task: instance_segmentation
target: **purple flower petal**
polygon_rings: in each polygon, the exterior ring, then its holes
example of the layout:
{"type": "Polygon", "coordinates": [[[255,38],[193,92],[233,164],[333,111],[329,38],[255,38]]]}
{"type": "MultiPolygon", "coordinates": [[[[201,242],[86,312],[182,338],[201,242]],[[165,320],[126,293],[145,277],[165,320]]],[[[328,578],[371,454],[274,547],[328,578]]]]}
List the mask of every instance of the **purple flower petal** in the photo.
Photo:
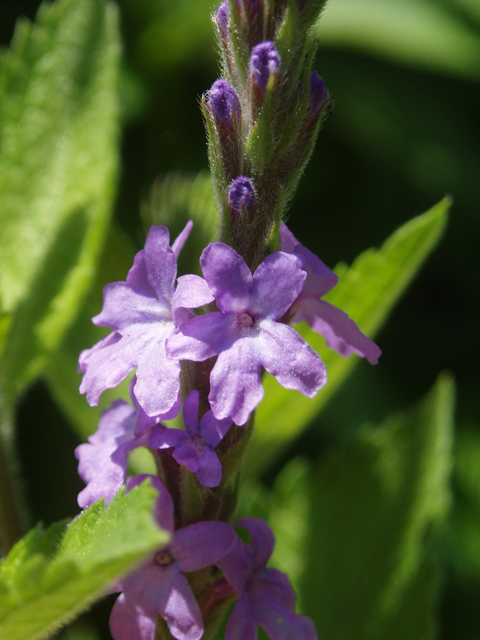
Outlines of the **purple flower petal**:
{"type": "Polygon", "coordinates": [[[167,306],[171,306],[177,269],[176,257],[169,245],[169,233],[167,228],[162,226],[152,226],[148,232],[145,244],[144,255],[146,269],[148,281],[154,290],[160,302],[167,306]]]}
{"type": "Polygon", "coordinates": [[[250,270],[242,258],[234,249],[220,242],[208,244],[202,253],[200,261],[204,277],[216,300],[218,306],[221,311],[238,313],[246,309],[249,301],[253,278],[250,270]]]}
{"type": "Polygon", "coordinates": [[[180,386],[180,363],[167,357],[164,340],[173,329],[173,325],[160,325],[158,328],[161,340],[150,344],[148,349],[143,349],[138,356],[137,380],[134,389],[135,396],[147,415],[152,416],[165,413],[177,402],[180,386]],[[164,332],[163,337],[159,331],[163,328],[164,332]]]}
{"type": "Polygon", "coordinates": [[[338,281],[338,276],[332,271],[312,252],[302,245],[284,223],[280,222],[280,233],[282,250],[288,253],[294,253],[302,261],[302,265],[307,273],[307,277],[305,281],[304,286],[299,296],[300,300],[306,297],[322,297],[336,285],[338,281]]]}
{"type": "Polygon", "coordinates": [[[133,265],[128,272],[126,280],[126,284],[132,287],[144,291],[147,296],[156,297],[155,291],[148,281],[144,255],[144,251],[142,248],[135,256],[133,265]]]}
{"type": "Polygon", "coordinates": [[[258,354],[256,349],[257,341],[251,340],[237,340],[228,351],[220,353],[211,374],[211,389],[209,395],[209,400],[212,411],[217,419],[231,418],[236,425],[242,426],[247,422],[250,414],[263,398],[264,392],[261,382],[260,375],[261,366],[258,359],[258,354]]]}
{"type": "Polygon", "coordinates": [[[347,358],[352,352],[365,357],[373,364],[377,364],[381,351],[377,345],[361,332],[357,325],[343,311],[320,299],[325,294],[335,285],[338,279],[336,275],[326,267],[320,259],[302,245],[282,221],[280,229],[282,248],[289,253],[293,252],[302,261],[302,265],[308,275],[302,290],[287,314],[293,324],[305,320],[314,331],[324,336],[328,346],[347,358]]]}
{"type": "Polygon", "coordinates": [[[138,333],[147,329],[149,324],[159,322],[171,320],[171,307],[164,305],[155,298],[148,297],[140,290],[132,287],[122,282],[115,282],[105,286],[103,292],[103,310],[91,320],[98,326],[108,326],[121,332],[125,330],[138,333]]]}
{"type": "Polygon", "coordinates": [[[91,348],[83,350],[80,354],[78,364],[78,372],[83,372],[83,373],[87,370],[88,364],[93,355],[104,348],[113,345],[117,343],[121,340],[121,334],[116,331],[114,331],[102,339],[91,348]]]}
{"type": "Polygon", "coordinates": [[[156,429],[151,436],[149,442],[149,447],[152,449],[162,449],[175,447],[179,447],[189,440],[189,434],[182,430],[172,428],[156,429]]]}
{"type": "Polygon", "coordinates": [[[320,388],[324,386],[327,380],[326,367],[318,355],[295,330],[286,325],[267,320],[261,320],[262,338],[258,342],[258,346],[261,351],[260,359],[262,364],[268,372],[275,376],[279,383],[287,389],[294,389],[309,397],[313,397],[320,388]]]}
{"type": "Polygon", "coordinates": [[[180,233],[172,244],[171,248],[177,260],[180,253],[185,243],[188,238],[194,223],[190,219],[186,224],[184,228],[180,233]]]}
{"type": "Polygon", "coordinates": [[[230,552],[236,543],[237,537],[231,525],[225,522],[213,521],[206,521],[193,524],[175,532],[171,546],[171,552],[182,571],[187,572],[195,571],[216,563],[230,552]]]}
{"type": "Polygon", "coordinates": [[[192,390],[185,399],[182,413],[185,428],[189,433],[198,434],[199,432],[198,418],[199,400],[200,395],[198,390],[192,390]]]}
{"type": "Polygon", "coordinates": [[[225,640],[257,640],[257,623],[251,614],[251,610],[250,605],[246,597],[241,596],[236,603],[226,627],[225,640]]]}
{"type": "Polygon", "coordinates": [[[347,358],[352,352],[365,357],[373,365],[377,364],[382,351],[375,343],[362,333],[354,321],[343,311],[323,300],[309,300],[304,302],[300,310],[293,318],[294,322],[305,320],[309,323],[313,330],[324,336],[328,346],[347,358]]]}
{"type": "Polygon", "coordinates": [[[280,605],[274,596],[265,589],[257,585],[250,592],[248,600],[250,605],[252,617],[264,628],[268,636],[273,640],[291,640],[293,637],[296,640],[317,640],[318,636],[313,622],[308,617],[297,614],[293,612],[289,613],[280,605]]]}
{"type": "Polygon", "coordinates": [[[134,412],[130,405],[122,400],[116,400],[109,409],[103,412],[99,422],[98,430],[88,438],[89,442],[78,446],[75,450],[75,455],[79,462],[78,469],[80,477],[88,484],[78,495],[78,504],[82,509],[86,508],[103,496],[107,505],[124,483],[126,473],[128,452],[134,447],[145,443],[140,441],[136,444],[133,430],[135,417],[134,412]]]}
{"type": "Polygon", "coordinates": [[[216,453],[209,447],[205,447],[203,454],[198,460],[198,469],[196,473],[199,482],[205,487],[215,487],[220,484],[222,476],[222,465],[216,453]]]}
{"type": "Polygon", "coordinates": [[[214,299],[213,295],[204,279],[197,275],[189,274],[178,278],[176,290],[173,297],[172,308],[176,326],[179,326],[183,322],[193,317],[193,313],[184,314],[187,309],[197,308],[211,303],[214,299]]]}
{"type": "Polygon", "coordinates": [[[306,275],[301,262],[296,256],[282,252],[276,252],[269,255],[257,268],[253,277],[253,285],[250,304],[250,308],[253,313],[261,317],[275,320],[283,316],[302,290],[306,275]]]}
{"type": "Polygon", "coordinates": [[[250,546],[252,550],[251,562],[255,565],[265,565],[270,558],[273,552],[275,542],[275,538],[271,529],[266,522],[258,518],[250,517],[246,517],[237,521],[236,525],[244,527],[250,534],[251,538],[251,542],[250,546]]]}
{"type": "Polygon", "coordinates": [[[166,341],[166,350],[168,355],[177,360],[203,361],[215,355],[223,349],[228,349],[234,341],[233,326],[236,317],[232,314],[224,314],[220,312],[212,312],[205,315],[196,317],[181,325],[166,341]]]}
{"type": "Polygon", "coordinates": [[[202,435],[211,447],[216,447],[226,434],[231,426],[232,422],[229,418],[221,420],[216,419],[212,411],[207,411],[201,419],[200,428],[201,435],[202,435]]]}
{"type": "Polygon", "coordinates": [[[160,613],[165,620],[173,637],[179,640],[198,640],[202,637],[204,628],[201,612],[198,604],[186,579],[180,572],[174,574],[170,582],[170,591],[165,602],[162,602],[160,613]]]}
{"type": "Polygon", "coordinates": [[[80,393],[87,392],[87,401],[92,406],[97,406],[100,395],[107,389],[116,387],[137,365],[139,354],[152,348],[153,339],[151,333],[145,332],[140,334],[136,334],[131,337],[123,336],[117,340],[118,333],[114,334],[110,340],[103,340],[101,346],[95,345],[88,353],[82,352],[80,364],[84,374],[80,387],[80,393]]]}

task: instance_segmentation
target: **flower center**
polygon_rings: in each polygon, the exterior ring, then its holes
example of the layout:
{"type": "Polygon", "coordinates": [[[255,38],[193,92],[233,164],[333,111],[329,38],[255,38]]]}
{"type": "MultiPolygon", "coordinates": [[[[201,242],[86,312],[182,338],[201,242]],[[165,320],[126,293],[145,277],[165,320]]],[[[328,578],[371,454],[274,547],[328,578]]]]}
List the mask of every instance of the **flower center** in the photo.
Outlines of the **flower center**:
{"type": "Polygon", "coordinates": [[[206,443],[205,439],[200,435],[196,434],[192,434],[190,437],[190,444],[195,450],[199,454],[203,453],[206,443]]]}
{"type": "Polygon", "coordinates": [[[254,325],[255,321],[248,313],[243,312],[237,316],[236,325],[239,330],[249,328],[254,325]]]}
{"type": "Polygon", "coordinates": [[[155,556],[155,563],[160,566],[167,566],[173,563],[174,561],[173,557],[172,556],[169,551],[170,550],[165,549],[158,552],[155,556]]]}

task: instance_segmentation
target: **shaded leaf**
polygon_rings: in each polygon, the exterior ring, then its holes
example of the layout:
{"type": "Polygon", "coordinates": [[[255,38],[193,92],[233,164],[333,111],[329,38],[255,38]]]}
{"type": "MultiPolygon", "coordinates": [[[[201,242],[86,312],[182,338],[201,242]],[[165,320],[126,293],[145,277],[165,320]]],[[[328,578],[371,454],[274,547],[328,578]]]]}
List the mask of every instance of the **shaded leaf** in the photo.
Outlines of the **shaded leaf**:
{"type": "Polygon", "coordinates": [[[453,381],[445,374],[421,403],[407,413],[391,417],[378,428],[368,426],[361,431],[358,442],[342,453],[328,456],[310,476],[311,510],[312,517],[307,569],[302,594],[305,612],[314,619],[320,636],[337,640],[426,639],[435,637],[435,604],[439,577],[434,550],[435,540],[450,503],[449,479],[452,462],[452,444],[454,393],[453,381]]]}
{"type": "Polygon", "coordinates": [[[406,64],[469,79],[480,79],[480,31],[476,32],[467,26],[461,15],[457,16],[442,3],[434,0],[367,0],[360,3],[355,0],[338,0],[328,3],[317,28],[317,36],[321,46],[331,46],[359,50],[406,64]]]}
{"type": "MultiPolygon", "coordinates": [[[[342,309],[355,320],[365,335],[374,336],[385,320],[441,237],[446,225],[450,199],[446,198],[428,212],[406,223],[389,238],[379,250],[371,249],[360,255],[350,268],[340,263],[335,270],[339,277],[339,283],[324,299],[342,309]]],[[[284,390],[272,376],[266,376],[264,381],[265,397],[257,409],[254,435],[247,462],[252,470],[265,468],[314,418],[351,371],[360,358],[354,355],[347,359],[326,348],[323,338],[304,325],[299,325],[299,332],[322,358],[327,368],[328,382],[312,400],[295,392],[284,390]]]]}

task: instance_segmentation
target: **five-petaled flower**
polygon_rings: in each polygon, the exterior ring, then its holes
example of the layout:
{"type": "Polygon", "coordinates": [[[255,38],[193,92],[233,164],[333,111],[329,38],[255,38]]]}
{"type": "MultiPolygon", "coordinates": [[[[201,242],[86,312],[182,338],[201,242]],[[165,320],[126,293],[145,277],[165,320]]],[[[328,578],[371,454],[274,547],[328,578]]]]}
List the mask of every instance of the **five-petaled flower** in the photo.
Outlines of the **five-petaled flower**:
{"type": "Polygon", "coordinates": [[[167,341],[167,354],[177,360],[201,361],[219,355],[210,376],[209,403],[216,419],[230,418],[238,425],[244,425],[263,396],[261,376],[262,367],[277,378],[278,382],[286,388],[298,390],[311,398],[326,383],[326,369],[320,358],[294,329],[277,321],[284,315],[301,292],[307,274],[302,267],[302,262],[297,256],[281,252],[272,253],[260,264],[253,275],[241,256],[224,243],[212,243],[203,251],[200,261],[204,277],[216,301],[219,311],[195,317],[181,325],[167,341]]]}
{"type": "Polygon", "coordinates": [[[177,400],[180,388],[180,363],[165,354],[165,340],[188,315],[188,309],[202,306],[212,301],[213,297],[202,278],[194,275],[179,277],[176,290],[174,285],[177,272],[177,256],[187,237],[191,226],[190,222],[170,248],[169,243],[169,232],[164,226],[151,226],[144,248],[137,254],[125,282],[115,282],[104,287],[104,302],[102,312],[92,319],[96,325],[111,327],[114,331],[92,348],[82,352],[79,361],[79,370],[84,373],[79,392],[87,392],[87,400],[92,405],[96,405],[101,394],[105,389],[115,387],[136,367],[136,378],[134,395],[146,413],[151,417],[169,411],[177,400]]]}
{"type": "Polygon", "coordinates": [[[286,575],[278,570],[265,567],[272,553],[274,545],[274,535],[266,523],[256,518],[248,517],[239,520],[236,524],[247,529],[251,537],[251,544],[247,545],[238,538],[235,546],[229,554],[216,563],[239,596],[227,625],[225,640],[255,640],[257,636],[257,625],[262,626],[272,640],[317,640],[317,635],[313,622],[305,616],[295,613],[295,594],[286,575]]]}
{"type": "Polygon", "coordinates": [[[173,523],[173,502],[167,490],[157,477],[143,474],[132,478],[127,484],[127,491],[149,478],[159,493],[156,505],[156,518],[159,525],[171,534],[171,542],[160,549],[139,568],[117,583],[110,589],[111,593],[122,591],[115,603],[110,616],[110,629],[114,640],[154,640],[158,614],[164,618],[173,637],[179,640],[199,640],[203,634],[203,623],[200,608],[183,573],[197,571],[217,562],[231,551],[236,541],[235,532],[229,523],[214,521],[199,522],[175,531],[173,523]]]}

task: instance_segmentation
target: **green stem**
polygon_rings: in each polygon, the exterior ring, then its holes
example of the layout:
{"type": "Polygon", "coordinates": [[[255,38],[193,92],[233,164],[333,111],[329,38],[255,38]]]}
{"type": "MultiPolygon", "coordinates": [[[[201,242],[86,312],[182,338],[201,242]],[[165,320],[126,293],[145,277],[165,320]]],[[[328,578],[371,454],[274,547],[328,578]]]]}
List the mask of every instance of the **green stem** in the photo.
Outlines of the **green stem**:
{"type": "Polygon", "coordinates": [[[24,535],[25,511],[18,480],[18,470],[15,457],[11,416],[11,411],[6,412],[4,407],[0,407],[0,542],[3,553],[8,553],[11,547],[24,535]]]}

